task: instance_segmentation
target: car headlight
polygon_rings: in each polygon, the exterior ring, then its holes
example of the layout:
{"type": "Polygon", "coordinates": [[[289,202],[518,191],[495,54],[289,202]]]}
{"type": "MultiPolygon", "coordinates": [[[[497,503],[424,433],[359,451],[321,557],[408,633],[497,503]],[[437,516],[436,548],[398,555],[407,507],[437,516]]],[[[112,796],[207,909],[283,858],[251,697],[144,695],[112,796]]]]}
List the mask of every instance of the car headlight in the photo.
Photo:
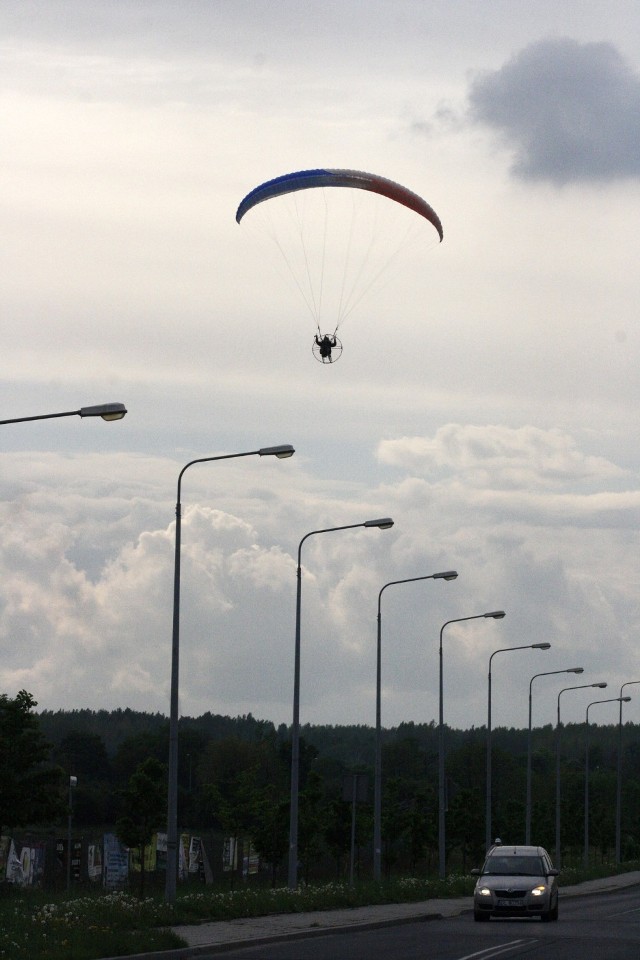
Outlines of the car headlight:
{"type": "Polygon", "coordinates": [[[488,887],[482,887],[476,890],[477,894],[481,896],[489,896],[491,895],[491,891],[488,887]]]}
{"type": "Polygon", "coordinates": [[[533,896],[540,896],[546,893],[547,889],[546,885],[539,885],[534,888],[531,892],[533,896]]]}

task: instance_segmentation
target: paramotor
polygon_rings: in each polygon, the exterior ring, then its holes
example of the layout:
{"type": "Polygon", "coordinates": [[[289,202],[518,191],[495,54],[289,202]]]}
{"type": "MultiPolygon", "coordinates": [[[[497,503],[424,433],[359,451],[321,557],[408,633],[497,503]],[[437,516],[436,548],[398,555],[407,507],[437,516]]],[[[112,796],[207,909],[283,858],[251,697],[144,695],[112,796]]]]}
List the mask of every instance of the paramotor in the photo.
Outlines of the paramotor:
{"type": "Polygon", "coordinates": [[[329,359],[320,353],[319,344],[326,337],[334,339],[341,324],[378,280],[408,241],[417,238],[421,244],[425,242],[425,221],[429,224],[427,238],[443,240],[443,225],[432,207],[416,193],[385,177],[357,170],[341,169],[313,169],[290,173],[262,183],[249,192],[238,206],[235,219],[239,224],[248,213],[253,226],[274,241],[288,271],[306,302],[317,330],[313,354],[324,363],[337,359],[341,351],[334,350],[329,359]],[[342,188],[328,191],[324,188],[342,188]]]}

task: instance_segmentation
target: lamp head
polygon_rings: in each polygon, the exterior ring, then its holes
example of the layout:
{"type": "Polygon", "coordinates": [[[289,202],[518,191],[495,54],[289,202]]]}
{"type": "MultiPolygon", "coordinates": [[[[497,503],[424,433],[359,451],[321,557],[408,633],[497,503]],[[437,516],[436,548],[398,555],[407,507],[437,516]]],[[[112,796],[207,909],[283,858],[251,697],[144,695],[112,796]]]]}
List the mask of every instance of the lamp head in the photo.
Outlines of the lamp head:
{"type": "Polygon", "coordinates": [[[625,696],[621,698],[622,703],[623,702],[630,702],[631,698],[630,696],[625,696]]]}
{"type": "Polygon", "coordinates": [[[393,519],[387,517],[379,519],[365,521],[363,524],[364,527],[373,527],[381,529],[388,529],[393,527],[394,523],[393,519]]]}
{"type": "Polygon", "coordinates": [[[505,611],[498,610],[497,611],[488,612],[482,615],[485,618],[501,619],[506,616],[505,611]]]}
{"type": "Polygon", "coordinates": [[[294,446],[289,445],[280,445],[278,446],[262,448],[258,451],[260,456],[274,456],[280,459],[291,457],[295,452],[294,446]]]}
{"type": "Polygon", "coordinates": [[[533,649],[537,649],[546,650],[550,649],[551,645],[549,642],[544,642],[540,643],[532,644],[531,647],[533,649]]]}
{"type": "Polygon", "coordinates": [[[96,405],[81,408],[79,412],[80,417],[100,417],[106,421],[120,420],[126,415],[127,410],[123,403],[109,403],[107,404],[96,405]]]}
{"type": "Polygon", "coordinates": [[[440,572],[433,575],[433,579],[443,579],[447,581],[455,580],[458,576],[457,571],[446,571],[444,572],[440,572]]]}
{"type": "Polygon", "coordinates": [[[608,684],[606,683],[608,682],[598,682],[593,684],[590,686],[597,688],[606,688],[608,684]]]}
{"type": "Polygon", "coordinates": [[[568,672],[576,674],[581,674],[584,672],[584,668],[580,667],[573,667],[575,668],[570,668],[565,672],[568,672]]]}

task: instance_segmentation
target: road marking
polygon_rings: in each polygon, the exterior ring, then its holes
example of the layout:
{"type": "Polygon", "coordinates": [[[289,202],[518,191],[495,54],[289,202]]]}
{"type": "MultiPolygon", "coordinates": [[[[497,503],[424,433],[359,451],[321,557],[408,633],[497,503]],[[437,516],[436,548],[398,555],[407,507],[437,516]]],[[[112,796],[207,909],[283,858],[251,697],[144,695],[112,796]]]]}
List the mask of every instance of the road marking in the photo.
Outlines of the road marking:
{"type": "Polygon", "coordinates": [[[637,906],[636,908],[610,915],[609,918],[615,918],[625,916],[631,914],[636,913],[640,910],[637,906]]]}
{"type": "Polygon", "coordinates": [[[479,960],[480,957],[483,960],[489,960],[492,958],[497,957],[517,946],[527,944],[531,944],[537,941],[533,939],[520,939],[508,942],[494,947],[490,947],[456,959],[459,960],[479,960]]]}

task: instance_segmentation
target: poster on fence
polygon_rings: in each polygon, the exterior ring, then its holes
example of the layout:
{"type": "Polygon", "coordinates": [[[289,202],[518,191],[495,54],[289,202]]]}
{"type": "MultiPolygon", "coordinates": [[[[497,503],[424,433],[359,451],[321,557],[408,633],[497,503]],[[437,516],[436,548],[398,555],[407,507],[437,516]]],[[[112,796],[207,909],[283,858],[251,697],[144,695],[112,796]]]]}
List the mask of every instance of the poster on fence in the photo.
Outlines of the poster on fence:
{"type": "Polygon", "coordinates": [[[259,871],[259,856],[250,840],[247,847],[245,843],[245,851],[243,855],[243,860],[242,873],[245,878],[250,875],[256,875],[259,871]]]}
{"type": "Polygon", "coordinates": [[[46,844],[42,841],[37,841],[33,843],[32,852],[32,884],[40,886],[44,880],[45,872],[46,844]]]}
{"type": "Polygon", "coordinates": [[[10,837],[6,836],[0,836],[0,882],[1,882],[7,879],[7,865],[10,842],[10,837]]]}
{"type": "Polygon", "coordinates": [[[45,855],[45,845],[41,842],[37,842],[32,845],[27,845],[22,847],[20,855],[21,876],[18,881],[24,885],[37,885],[41,882],[44,875],[45,855]]]}
{"type": "Polygon", "coordinates": [[[188,853],[190,838],[188,834],[182,834],[179,839],[178,848],[179,859],[178,860],[178,876],[180,880],[186,880],[188,877],[188,853]]]}
{"type": "Polygon", "coordinates": [[[21,858],[17,854],[16,848],[13,839],[10,839],[6,870],[6,878],[8,882],[20,884],[23,882],[23,870],[21,858]]]}
{"type": "Polygon", "coordinates": [[[111,890],[118,889],[126,883],[128,876],[128,849],[121,844],[115,834],[110,833],[104,835],[104,885],[106,889],[111,890]]]}
{"type": "Polygon", "coordinates": [[[87,860],[88,876],[90,881],[95,882],[101,879],[102,875],[102,852],[100,844],[90,843],[87,849],[87,860]]]}
{"type": "Polygon", "coordinates": [[[166,871],[167,857],[167,834],[165,833],[158,832],[156,836],[156,869],[166,871]]]}
{"type": "Polygon", "coordinates": [[[193,836],[190,839],[188,872],[191,874],[197,874],[200,872],[201,852],[201,838],[193,836]]]}
{"type": "Polygon", "coordinates": [[[229,872],[237,870],[237,839],[234,837],[229,837],[224,839],[223,846],[223,872],[229,872]]]}
{"type": "MultiPolygon", "coordinates": [[[[145,873],[153,872],[156,867],[156,860],[157,846],[156,835],[154,834],[149,843],[144,849],[144,867],[145,873]]],[[[140,873],[141,869],[141,852],[139,847],[130,849],[130,869],[134,872],[140,873]]]]}
{"type": "Polygon", "coordinates": [[[71,846],[71,878],[73,882],[79,882],[82,878],[82,847],[83,843],[82,839],[73,838],[71,846]]]}

